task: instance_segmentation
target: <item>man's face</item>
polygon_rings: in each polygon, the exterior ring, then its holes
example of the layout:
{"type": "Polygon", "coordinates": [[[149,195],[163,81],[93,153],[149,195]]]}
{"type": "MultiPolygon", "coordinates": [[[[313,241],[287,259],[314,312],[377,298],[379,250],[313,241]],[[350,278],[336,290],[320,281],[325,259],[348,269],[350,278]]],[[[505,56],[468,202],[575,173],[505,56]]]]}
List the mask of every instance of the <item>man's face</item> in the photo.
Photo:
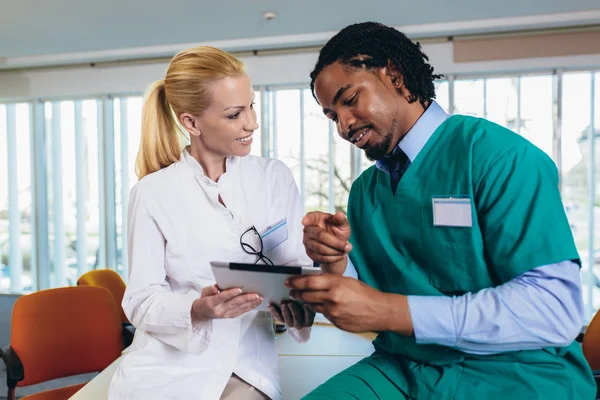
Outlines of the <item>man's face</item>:
{"type": "Polygon", "coordinates": [[[407,98],[410,94],[403,85],[402,78],[396,79],[397,87],[386,67],[377,70],[355,69],[336,62],[322,69],[315,82],[315,94],[322,108],[325,115],[336,123],[338,132],[341,137],[364,150],[368,158],[372,160],[377,160],[390,153],[399,141],[410,129],[423,112],[423,108],[419,102],[409,103],[407,98]]]}

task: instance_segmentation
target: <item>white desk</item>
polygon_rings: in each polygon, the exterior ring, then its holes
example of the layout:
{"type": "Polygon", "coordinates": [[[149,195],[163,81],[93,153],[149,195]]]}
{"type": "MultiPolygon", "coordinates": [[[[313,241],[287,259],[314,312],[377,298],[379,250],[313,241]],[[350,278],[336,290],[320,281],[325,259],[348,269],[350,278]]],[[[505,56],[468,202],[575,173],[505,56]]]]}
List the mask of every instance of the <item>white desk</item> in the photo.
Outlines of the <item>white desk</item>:
{"type": "MultiPolygon", "coordinates": [[[[278,335],[276,342],[279,356],[282,392],[285,400],[297,400],[324,382],[332,376],[374,352],[371,342],[376,335],[372,333],[364,334],[352,334],[327,325],[314,325],[310,341],[303,344],[297,343],[287,334],[278,335]],[[298,379],[298,371],[302,371],[302,379],[298,379]]],[[[116,360],[74,395],[70,400],[106,400],[108,396],[108,388],[113,375],[122,357],[116,360]]]]}

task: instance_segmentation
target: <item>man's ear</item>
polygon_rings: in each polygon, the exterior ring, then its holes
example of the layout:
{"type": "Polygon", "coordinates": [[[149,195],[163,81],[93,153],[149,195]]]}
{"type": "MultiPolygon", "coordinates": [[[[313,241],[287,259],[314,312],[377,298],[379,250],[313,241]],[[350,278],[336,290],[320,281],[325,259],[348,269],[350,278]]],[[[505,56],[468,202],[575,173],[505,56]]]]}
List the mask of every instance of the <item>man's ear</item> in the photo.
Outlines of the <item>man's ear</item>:
{"type": "Polygon", "coordinates": [[[188,131],[190,135],[196,136],[200,136],[202,132],[201,133],[200,124],[198,118],[188,113],[184,113],[180,115],[179,120],[182,126],[188,131]]]}
{"type": "Polygon", "coordinates": [[[385,68],[385,72],[388,78],[394,86],[396,88],[401,90],[404,86],[404,81],[403,76],[398,69],[392,62],[391,60],[388,60],[385,68]]]}

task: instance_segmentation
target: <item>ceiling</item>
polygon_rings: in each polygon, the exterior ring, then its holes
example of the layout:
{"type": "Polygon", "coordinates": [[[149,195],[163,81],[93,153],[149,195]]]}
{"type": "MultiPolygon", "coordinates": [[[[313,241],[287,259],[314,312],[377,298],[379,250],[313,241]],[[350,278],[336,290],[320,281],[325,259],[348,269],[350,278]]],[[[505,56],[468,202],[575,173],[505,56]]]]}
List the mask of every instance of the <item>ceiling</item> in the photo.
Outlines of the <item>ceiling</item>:
{"type": "Polygon", "coordinates": [[[368,1],[314,0],[293,1],[279,0],[210,0],[101,0],[0,0],[0,64],[20,59],[49,60],[52,55],[85,54],[90,60],[102,53],[143,56],[162,51],[168,53],[172,48],[186,44],[210,42],[226,48],[237,44],[241,47],[272,47],[279,43],[323,41],[334,32],[351,23],[368,20],[374,20],[407,29],[409,34],[420,37],[492,30],[495,21],[498,30],[527,28],[540,21],[540,27],[565,24],[600,24],[600,0],[507,0],[501,1],[463,0],[435,0],[418,2],[405,0],[372,0],[368,1]],[[269,22],[261,16],[267,11],[274,11],[278,16],[269,22]],[[547,17],[536,20],[541,14],[547,17]]]}

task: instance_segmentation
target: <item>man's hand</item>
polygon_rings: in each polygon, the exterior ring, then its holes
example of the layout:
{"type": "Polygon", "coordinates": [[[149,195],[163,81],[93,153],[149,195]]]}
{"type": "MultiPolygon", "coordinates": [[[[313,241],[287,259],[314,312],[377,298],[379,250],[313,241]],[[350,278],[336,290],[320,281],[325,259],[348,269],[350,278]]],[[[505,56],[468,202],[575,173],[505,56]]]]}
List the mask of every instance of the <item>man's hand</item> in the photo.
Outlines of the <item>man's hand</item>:
{"type": "Polygon", "coordinates": [[[315,312],[306,304],[299,304],[298,302],[290,301],[285,301],[280,303],[280,305],[272,304],[269,307],[269,311],[274,318],[282,322],[287,326],[299,329],[312,326],[315,318],[315,312]]]}
{"type": "Polygon", "coordinates": [[[352,250],[352,245],[348,242],[351,232],[350,226],[346,217],[341,211],[334,215],[322,212],[310,212],[303,218],[302,222],[304,226],[304,235],[303,242],[305,246],[307,254],[313,261],[319,262],[325,272],[341,275],[344,273],[347,263],[347,254],[352,250]]]}
{"type": "Polygon", "coordinates": [[[324,274],[320,275],[304,276],[290,278],[285,284],[292,289],[290,294],[293,298],[309,303],[312,309],[325,315],[327,319],[339,328],[350,332],[389,331],[394,331],[406,336],[414,335],[406,296],[386,293],[381,292],[355,279],[331,274],[324,274]]]}

